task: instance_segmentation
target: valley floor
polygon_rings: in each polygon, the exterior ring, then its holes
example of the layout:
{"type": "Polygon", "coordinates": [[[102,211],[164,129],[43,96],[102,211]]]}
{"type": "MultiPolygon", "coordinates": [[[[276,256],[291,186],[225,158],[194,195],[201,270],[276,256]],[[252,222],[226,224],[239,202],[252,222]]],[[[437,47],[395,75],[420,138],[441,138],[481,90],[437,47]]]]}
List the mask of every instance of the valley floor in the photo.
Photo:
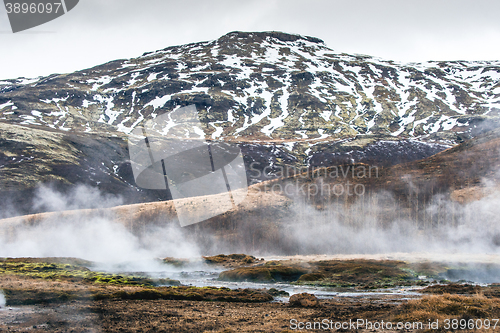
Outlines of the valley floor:
{"type": "MultiPolygon", "coordinates": [[[[418,287],[418,281],[405,288],[420,288],[418,293],[379,293],[366,290],[357,293],[346,291],[327,299],[320,299],[317,305],[292,306],[286,297],[276,297],[275,291],[255,289],[240,289],[182,286],[156,286],[152,280],[95,272],[86,269],[78,259],[31,258],[7,259],[0,260],[0,287],[8,304],[3,304],[0,293],[0,332],[201,332],[219,333],[240,332],[269,332],[286,333],[299,331],[306,332],[447,332],[446,326],[447,320],[455,320],[460,324],[490,326],[483,332],[498,332],[500,328],[500,284],[483,285],[443,282],[418,287]],[[429,322],[438,323],[438,329],[428,329],[429,322]],[[409,326],[404,329],[394,329],[399,322],[409,326]],[[395,326],[391,329],[387,329],[388,322],[395,326]]],[[[240,265],[232,256],[205,257],[205,259],[225,264],[229,272],[249,268],[257,269],[268,266],[259,261],[252,266],[240,265]]],[[[332,269],[337,265],[354,265],[358,269],[365,264],[362,275],[367,277],[375,262],[362,260],[352,261],[333,261],[325,268],[332,269]]],[[[382,261],[374,264],[394,265],[402,262],[382,261]]],[[[249,260],[249,256],[233,255],[239,260],[249,260]]],[[[470,329],[459,332],[472,332],[481,331],[470,329]]],[[[278,265],[290,265],[285,260],[278,265]]]]}
{"type": "Polygon", "coordinates": [[[291,307],[284,303],[263,303],[255,304],[243,303],[165,300],[105,300],[88,302],[78,301],[69,303],[14,307],[9,310],[0,310],[0,331],[14,332],[182,332],[291,332],[290,320],[295,319],[300,322],[328,320],[340,321],[350,318],[365,318],[373,320],[384,318],[398,305],[392,301],[387,303],[343,298],[344,299],[322,301],[319,308],[301,308],[291,307]]]}
{"type": "MultiPolygon", "coordinates": [[[[379,330],[368,329],[363,323],[360,329],[334,329],[336,323],[348,325],[350,321],[355,322],[360,319],[376,324],[396,319],[401,310],[404,300],[365,299],[342,298],[322,300],[319,306],[314,308],[303,308],[291,307],[283,303],[261,303],[257,304],[218,302],[165,300],[105,300],[88,302],[77,301],[60,304],[52,304],[14,307],[0,310],[0,331],[11,332],[178,332],[224,332],[271,332],[286,333],[297,331],[297,325],[318,322],[333,322],[333,329],[301,330],[311,332],[327,331],[356,332],[448,332],[444,329],[445,319],[439,321],[440,329],[434,330],[423,329],[379,330]]],[[[460,332],[475,332],[480,330],[463,330],[460,332]]],[[[413,325],[417,321],[404,321],[413,325]]],[[[491,328],[487,332],[498,331],[491,328]]],[[[499,316],[497,307],[495,316],[499,316]]]]}

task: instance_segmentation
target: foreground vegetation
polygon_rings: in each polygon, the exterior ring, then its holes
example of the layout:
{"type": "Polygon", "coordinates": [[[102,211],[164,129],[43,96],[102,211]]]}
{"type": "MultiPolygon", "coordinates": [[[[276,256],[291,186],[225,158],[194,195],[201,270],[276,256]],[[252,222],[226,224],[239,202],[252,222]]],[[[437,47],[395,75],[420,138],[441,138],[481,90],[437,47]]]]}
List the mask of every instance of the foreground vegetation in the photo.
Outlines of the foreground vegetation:
{"type": "MultiPolygon", "coordinates": [[[[395,315],[393,321],[410,322],[421,322],[434,321],[438,320],[442,323],[446,320],[451,320],[455,319],[468,321],[471,319],[496,319],[500,318],[500,298],[495,298],[487,297],[481,294],[469,295],[458,295],[445,294],[441,295],[432,295],[409,301],[401,305],[394,311],[395,315]]],[[[500,322],[497,323],[495,331],[500,329],[500,322]]]]}
{"type": "Polygon", "coordinates": [[[228,288],[202,287],[182,286],[179,281],[170,279],[152,279],[147,277],[122,274],[113,274],[93,271],[86,267],[90,263],[71,258],[45,258],[41,259],[23,258],[5,258],[0,260],[0,282],[8,305],[21,305],[64,302],[78,300],[95,300],[112,299],[135,300],[181,300],[243,302],[266,302],[272,300],[274,291],[242,289],[232,290],[228,288]]]}
{"type": "Polygon", "coordinates": [[[86,266],[91,266],[90,262],[72,258],[48,258],[44,259],[22,258],[5,258],[0,260],[0,274],[15,274],[29,277],[56,280],[64,280],[72,282],[97,283],[102,284],[125,285],[151,286],[168,285],[180,285],[180,281],[169,279],[152,279],[142,276],[138,276],[123,274],[114,274],[92,271],[86,266]]]}
{"type": "MultiPolygon", "coordinates": [[[[9,306],[16,307],[15,311],[0,311],[0,331],[31,332],[180,332],[289,332],[291,317],[303,322],[326,319],[339,322],[359,318],[375,321],[407,322],[437,320],[483,320],[500,317],[500,285],[479,286],[474,284],[458,283],[431,284],[419,290],[425,296],[391,294],[366,297],[334,297],[330,299],[321,299],[313,306],[307,307],[278,302],[269,302],[276,296],[288,296],[284,292],[274,289],[264,290],[182,286],[161,286],[160,281],[137,275],[115,274],[91,271],[92,263],[72,258],[13,258],[0,260],[0,286],[9,306]]],[[[294,283],[339,286],[366,289],[406,283],[413,285],[419,284],[418,274],[437,277],[451,268],[440,264],[409,264],[401,261],[349,260],[330,260],[313,262],[295,261],[263,261],[247,255],[221,255],[202,259],[207,263],[227,267],[221,275],[222,280],[289,281],[294,283]]],[[[186,260],[165,258],[165,264],[180,267],[190,264],[186,260]]],[[[423,329],[408,332],[427,332],[423,329]]]]}
{"type": "Polygon", "coordinates": [[[443,280],[441,276],[448,268],[440,264],[430,264],[426,263],[410,264],[401,261],[387,260],[359,260],[332,260],[305,262],[283,261],[271,261],[244,267],[238,267],[222,272],[219,277],[220,280],[229,281],[276,282],[287,282],[295,284],[348,288],[367,289],[388,288],[398,286],[424,286],[434,281],[439,281],[443,280]],[[418,278],[424,276],[426,278],[418,278]]]}

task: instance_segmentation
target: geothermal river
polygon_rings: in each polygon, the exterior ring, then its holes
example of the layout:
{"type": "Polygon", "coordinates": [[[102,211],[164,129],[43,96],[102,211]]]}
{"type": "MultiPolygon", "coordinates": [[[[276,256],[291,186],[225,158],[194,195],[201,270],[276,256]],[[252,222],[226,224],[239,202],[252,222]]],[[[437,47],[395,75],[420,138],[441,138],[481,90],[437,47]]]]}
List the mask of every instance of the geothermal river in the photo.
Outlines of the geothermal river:
{"type": "MultiPolygon", "coordinates": [[[[281,282],[271,283],[239,282],[218,281],[218,276],[224,269],[205,264],[199,258],[182,268],[178,268],[171,266],[156,266],[150,270],[142,270],[141,273],[154,278],[169,278],[178,280],[184,285],[189,285],[199,287],[211,286],[216,287],[226,287],[231,289],[246,288],[258,289],[271,288],[286,291],[291,295],[305,292],[314,294],[319,298],[348,297],[353,298],[395,299],[402,300],[406,298],[413,298],[421,295],[418,291],[421,287],[416,286],[357,291],[352,289],[327,287],[296,285],[281,282]]],[[[264,257],[265,261],[278,260],[289,260],[306,262],[324,260],[372,259],[377,260],[400,260],[410,262],[420,262],[424,261],[435,262],[443,262],[456,265],[464,263],[474,267],[474,272],[480,272],[480,267],[487,267],[488,265],[500,263],[500,255],[494,254],[468,254],[418,253],[389,253],[391,254],[331,255],[289,256],[282,256],[264,257]]],[[[466,280],[473,283],[480,284],[498,282],[498,275],[486,272],[477,275],[477,280],[466,276],[453,279],[448,279],[453,281],[466,280]]],[[[276,301],[285,301],[288,297],[277,297],[276,301]]],[[[117,268],[108,270],[118,272],[117,268]]],[[[133,274],[133,270],[128,270],[133,274]]]]}
{"type": "MultiPolygon", "coordinates": [[[[181,281],[182,284],[200,287],[210,286],[215,287],[226,287],[232,289],[244,289],[248,288],[255,289],[268,289],[273,288],[288,292],[290,296],[294,294],[306,292],[317,296],[324,299],[336,297],[357,297],[370,298],[368,297],[380,298],[383,296],[398,296],[397,299],[405,299],[400,296],[419,296],[420,294],[414,290],[420,287],[410,287],[392,288],[369,291],[356,291],[338,288],[311,286],[295,285],[281,282],[277,283],[234,282],[222,281],[217,280],[219,274],[221,270],[216,271],[214,270],[210,271],[187,271],[176,273],[160,273],[162,272],[151,273],[151,276],[162,277],[164,278],[169,277],[181,281]]],[[[275,301],[285,301],[289,297],[277,297],[275,301]]]]}

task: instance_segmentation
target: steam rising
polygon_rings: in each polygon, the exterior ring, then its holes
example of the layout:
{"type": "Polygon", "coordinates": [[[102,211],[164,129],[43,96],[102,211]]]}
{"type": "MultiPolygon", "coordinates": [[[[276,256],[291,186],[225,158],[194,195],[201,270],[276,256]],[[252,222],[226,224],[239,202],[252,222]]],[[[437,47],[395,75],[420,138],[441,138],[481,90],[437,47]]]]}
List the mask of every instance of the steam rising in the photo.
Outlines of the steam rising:
{"type": "MultiPolygon", "coordinates": [[[[158,268],[155,259],[166,257],[190,257],[199,256],[199,251],[196,245],[185,240],[181,228],[171,223],[166,223],[155,226],[144,227],[138,235],[131,232],[123,225],[114,221],[116,217],[108,211],[99,211],[95,214],[82,216],[56,214],[49,219],[29,227],[16,228],[14,234],[10,233],[0,234],[0,257],[74,257],[94,261],[106,265],[109,269],[114,264],[127,263],[128,269],[139,270],[154,270],[158,268]]],[[[61,211],[73,209],[92,208],[99,208],[113,206],[122,202],[121,197],[104,196],[95,189],[82,185],[65,195],[47,187],[40,188],[33,205],[39,209],[61,211]]]]}
{"type": "MultiPolygon", "coordinates": [[[[108,266],[127,263],[129,269],[150,271],[160,269],[155,259],[165,257],[198,257],[202,254],[235,253],[246,253],[255,255],[308,254],[373,254],[403,252],[416,252],[488,254],[500,254],[500,192],[490,189],[490,194],[471,203],[461,204],[442,195],[435,195],[431,201],[412,215],[411,211],[399,203],[392,193],[385,192],[359,197],[353,204],[332,200],[320,210],[305,202],[303,198],[296,197],[284,216],[278,222],[271,219],[265,211],[262,215],[243,215],[244,221],[233,231],[220,227],[218,234],[180,227],[160,214],[156,223],[145,223],[133,230],[120,223],[110,210],[99,210],[94,214],[84,216],[56,214],[41,223],[16,228],[15,232],[0,234],[0,257],[76,257],[102,263],[108,266]],[[228,241],[229,232],[233,238],[237,234],[237,241],[228,241]]],[[[47,187],[39,189],[33,204],[38,209],[61,211],[72,209],[109,207],[122,203],[120,196],[105,196],[95,189],[83,186],[79,186],[69,193],[63,194],[47,187]]]]}
{"type": "Polygon", "coordinates": [[[79,209],[86,209],[105,208],[117,206],[123,204],[123,199],[119,196],[115,196],[108,194],[103,194],[96,188],[84,185],[78,185],[68,193],[63,194],[53,189],[52,187],[44,186],[37,188],[33,205],[36,210],[41,211],[59,211],[79,209]]]}
{"type": "Polygon", "coordinates": [[[6,304],[6,300],[2,290],[0,290],[0,309],[3,308],[5,308],[6,304]]]}
{"type": "Polygon", "coordinates": [[[292,226],[292,234],[298,245],[297,253],[333,254],[340,253],[357,253],[361,254],[422,251],[427,252],[452,253],[481,253],[500,254],[500,192],[494,192],[480,200],[462,205],[438,195],[434,197],[430,204],[424,208],[422,214],[426,214],[427,221],[408,218],[403,207],[398,206],[390,193],[381,193],[368,199],[360,199],[350,206],[332,204],[323,211],[319,211],[302,202],[297,202],[293,208],[296,218],[292,226]]]}

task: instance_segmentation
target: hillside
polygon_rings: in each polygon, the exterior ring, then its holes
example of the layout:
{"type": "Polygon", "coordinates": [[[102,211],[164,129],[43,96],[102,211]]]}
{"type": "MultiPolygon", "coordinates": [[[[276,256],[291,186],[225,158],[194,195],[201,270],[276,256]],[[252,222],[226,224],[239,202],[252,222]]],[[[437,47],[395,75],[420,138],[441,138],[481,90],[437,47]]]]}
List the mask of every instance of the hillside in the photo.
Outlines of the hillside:
{"type": "Polygon", "coordinates": [[[207,139],[234,142],[242,148],[249,183],[275,178],[278,171],[285,166],[297,168],[363,163],[386,167],[425,158],[498,126],[500,98],[500,64],[496,61],[460,62],[434,62],[403,64],[362,55],[350,55],[330,49],[318,38],[274,32],[231,32],[216,40],[169,47],[131,59],[118,60],[72,73],[29,79],[22,78],[0,81],[0,197],[15,203],[23,213],[31,213],[30,201],[37,184],[52,183],[64,191],[76,184],[85,183],[109,193],[122,195],[128,203],[170,199],[170,194],[137,188],[132,177],[127,148],[127,134],[143,122],[182,106],[195,104],[207,139]]]}
{"type": "MultiPolygon", "coordinates": [[[[500,130],[494,130],[425,159],[389,167],[381,167],[373,171],[372,177],[359,177],[349,171],[344,175],[332,173],[335,167],[313,169],[309,172],[264,182],[250,186],[247,198],[234,209],[198,224],[182,228],[182,235],[197,244],[205,253],[251,251],[273,252],[287,254],[300,252],[300,242],[296,228],[334,225],[343,227],[346,235],[351,234],[351,227],[362,233],[373,222],[381,233],[392,226],[403,228],[413,227],[423,232],[438,235],[442,227],[455,227],[468,228],[472,226],[485,225],[484,217],[490,215],[488,206],[494,202],[499,189],[498,172],[500,168],[500,153],[493,156],[490,152],[500,150],[500,130]],[[335,191],[335,185],[345,186],[347,184],[363,186],[363,195],[349,195],[346,191],[340,195],[335,191]],[[315,191],[315,186],[323,186],[334,191],[315,191]]],[[[150,230],[168,227],[179,228],[174,206],[181,205],[194,208],[205,205],[206,197],[194,197],[175,201],[163,201],[119,206],[107,209],[78,210],[55,213],[45,213],[0,220],[4,237],[13,237],[27,226],[35,226],[41,223],[80,223],[97,218],[102,218],[119,223],[137,237],[147,237],[150,230]]],[[[500,247],[500,230],[489,228],[482,230],[483,243],[500,247]]],[[[362,164],[338,165],[339,169],[358,168],[366,165],[362,164]]],[[[322,236],[335,238],[335,234],[326,227],[322,236]]],[[[311,231],[301,230],[299,234],[306,234],[311,231]]],[[[323,241],[317,240],[317,246],[321,245],[323,241]]],[[[334,242],[330,246],[341,246],[334,242]]]]}

